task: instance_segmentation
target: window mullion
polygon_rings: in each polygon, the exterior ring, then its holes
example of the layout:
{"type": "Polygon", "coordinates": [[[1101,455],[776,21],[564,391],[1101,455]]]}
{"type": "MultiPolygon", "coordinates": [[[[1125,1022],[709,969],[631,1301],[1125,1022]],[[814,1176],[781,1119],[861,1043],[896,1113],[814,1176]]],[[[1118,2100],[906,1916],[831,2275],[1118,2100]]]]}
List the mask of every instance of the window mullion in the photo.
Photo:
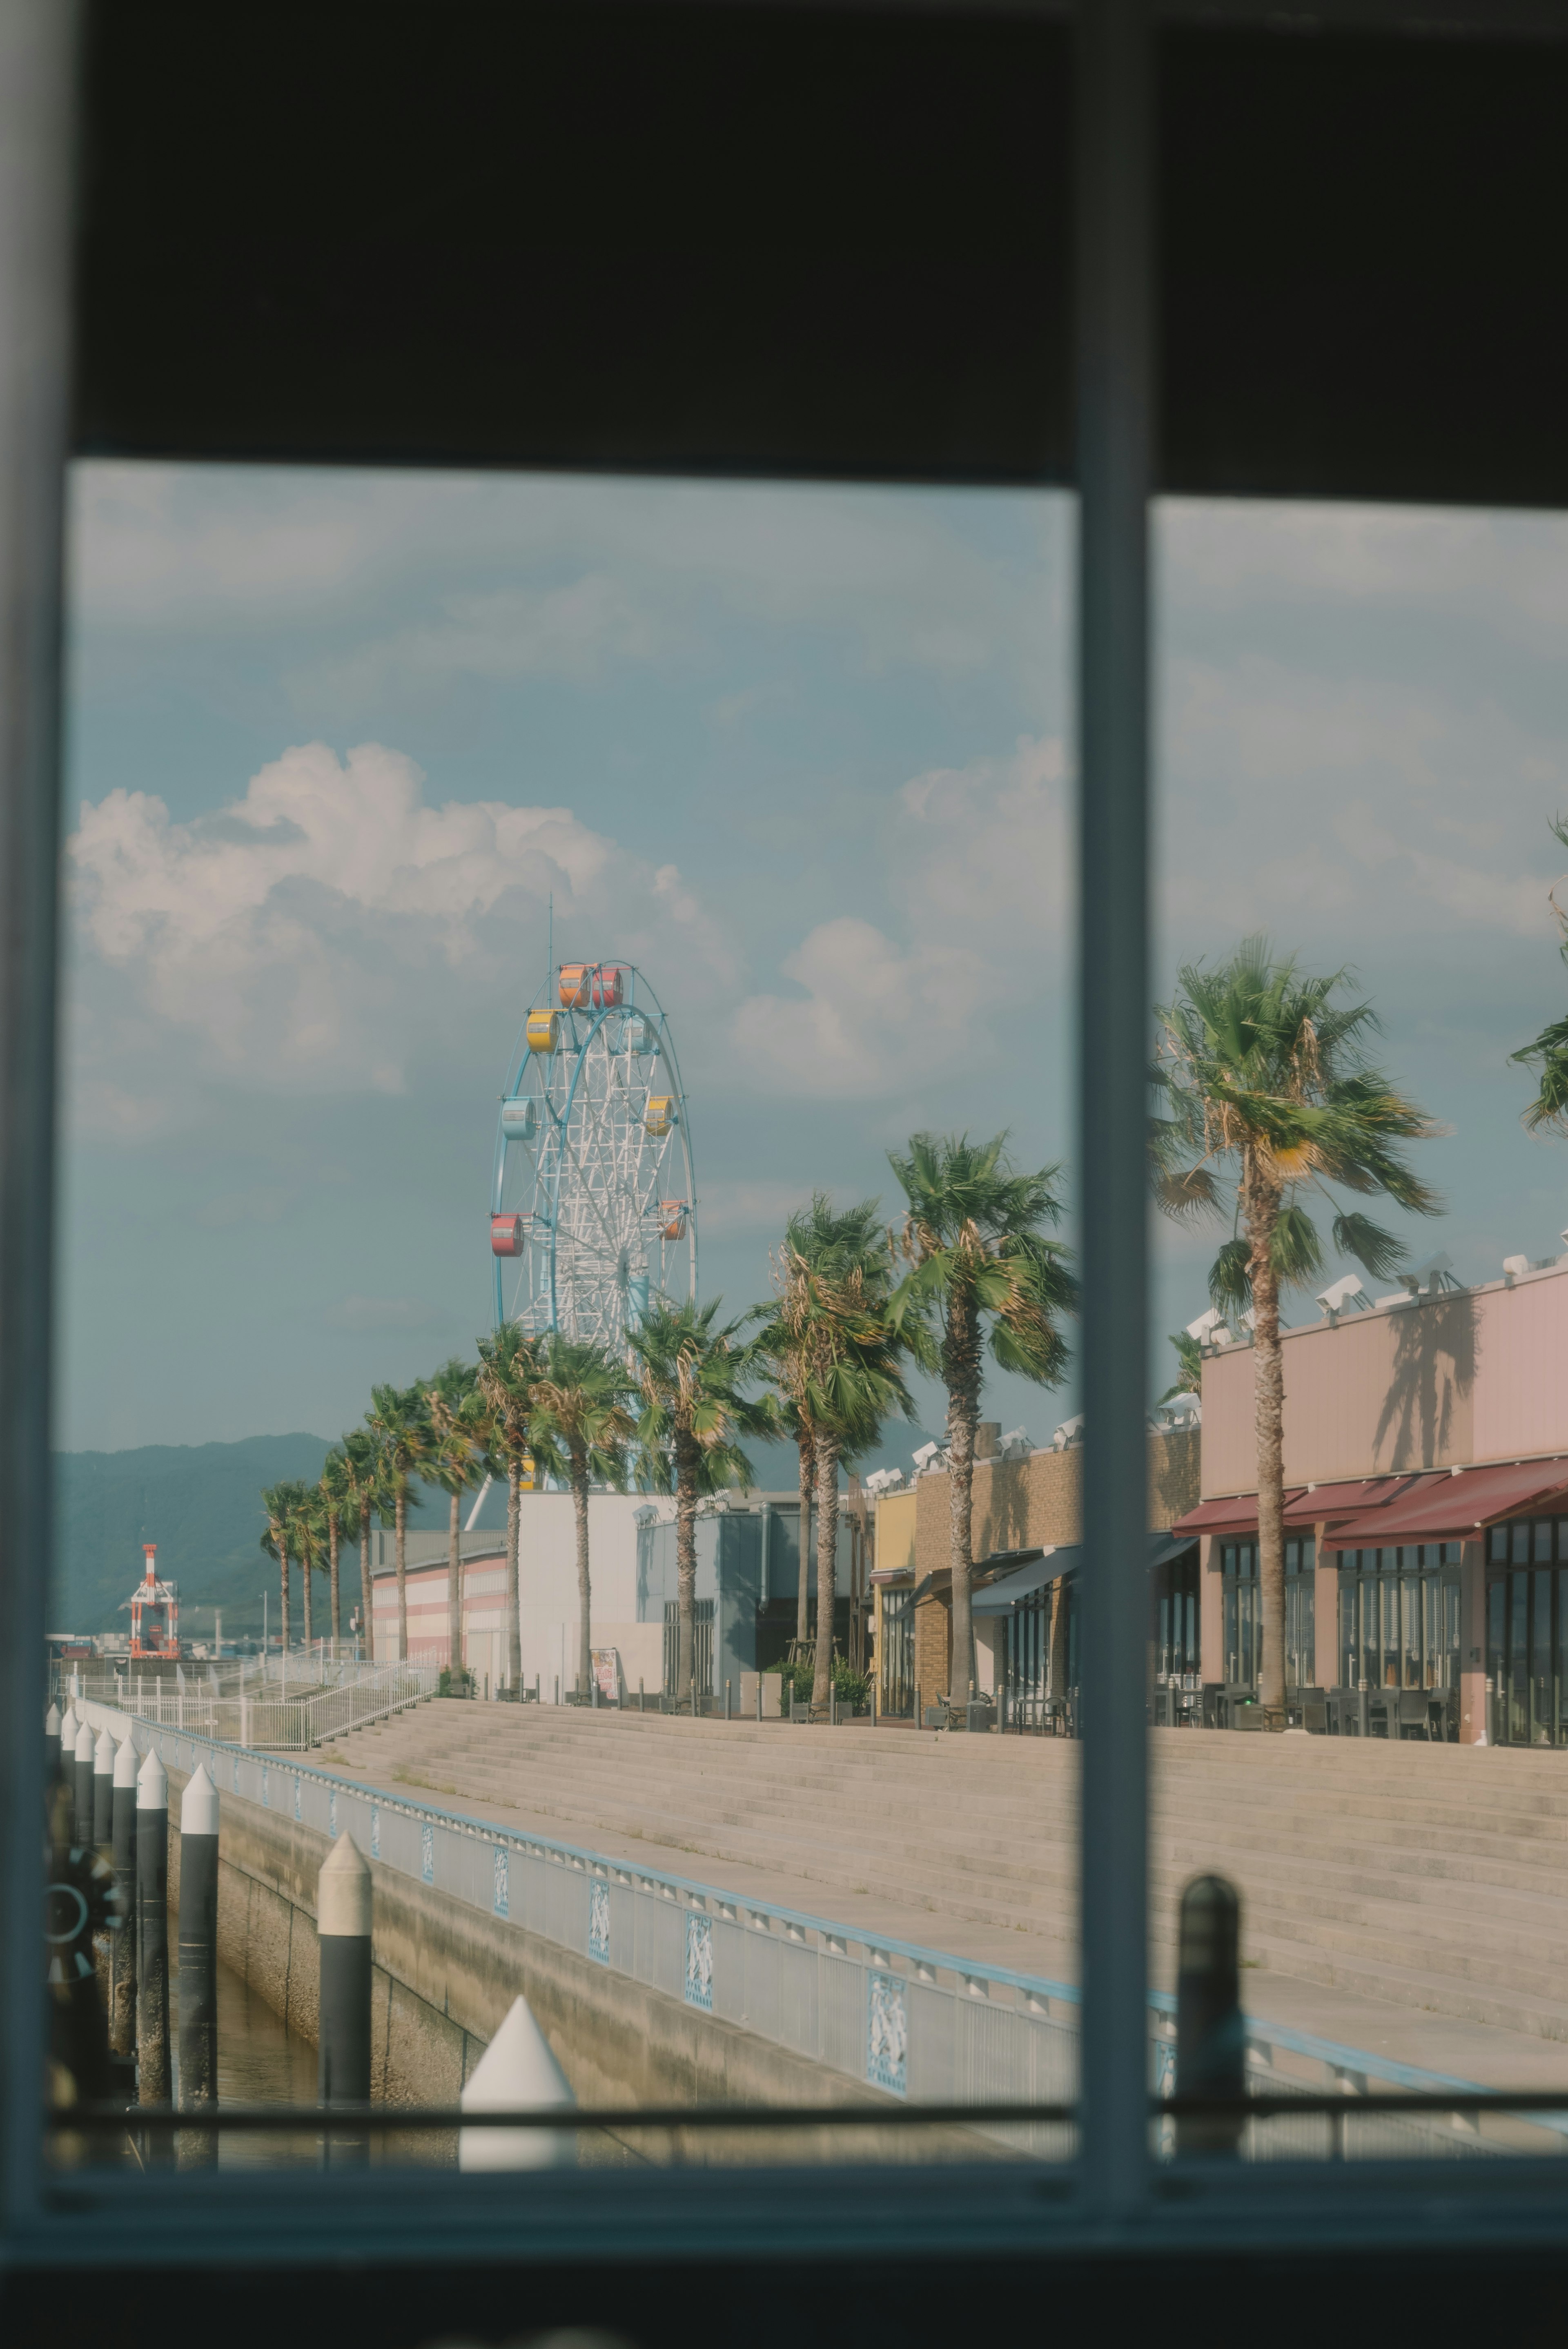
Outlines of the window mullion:
{"type": "Polygon", "coordinates": [[[1087,0],[1079,14],[1077,64],[1079,873],[1079,1119],[1084,1239],[1083,1390],[1085,1418],[1082,1848],[1083,2182],[1089,2202],[1107,2217],[1134,2210],[1147,2192],[1147,1748],[1145,1689],[1147,1255],[1148,862],[1148,544],[1151,422],[1151,295],[1150,239],[1150,38],[1142,0],[1087,0]]]}

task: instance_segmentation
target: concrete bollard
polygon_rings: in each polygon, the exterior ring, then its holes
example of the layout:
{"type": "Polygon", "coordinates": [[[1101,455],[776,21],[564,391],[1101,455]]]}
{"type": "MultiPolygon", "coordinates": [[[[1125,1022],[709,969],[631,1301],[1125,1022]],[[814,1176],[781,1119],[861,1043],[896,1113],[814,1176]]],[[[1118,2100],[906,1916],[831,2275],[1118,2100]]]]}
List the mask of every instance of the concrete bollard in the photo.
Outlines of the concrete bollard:
{"type": "Polygon", "coordinates": [[[45,1730],[45,1784],[46,1788],[54,1784],[59,1774],[61,1718],[58,1707],[51,1703],[46,1718],[45,1730]]]}
{"type": "MultiPolygon", "coordinates": [[[[203,1764],[199,1764],[188,1782],[181,1799],[179,1928],[180,2034],[180,2106],[183,2112],[212,2107],[217,2102],[217,1930],[219,1854],[219,1803],[216,1790],[203,1764]]],[[[216,2137],[205,2131],[200,2161],[216,2163],[216,2137]]]]}
{"type": "MultiPolygon", "coordinates": [[[[519,1995],[459,2096],[463,2109],[472,2111],[533,2107],[553,2109],[575,2106],[575,2095],[523,1997],[519,1995]]],[[[459,2169],[466,2171],[575,2166],[577,2144],[573,2131],[495,2128],[459,2131],[459,2169]]]]}
{"type": "Polygon", "coordinates": [[[96,1740],[92,1729],[83,1720],[77,1730],[75,1744],[75,1764],[73,1784],[73,1840],[79,1846],[90,1848],[93,1839],[94,1808],[94,1757],[96,1740]]]}
{"type": "Polygon", "coordinates": [[[117,1751],[112,1786],[112,1864],[115,1881],[122,1904],[126,1922],[111,1943],[108,2030],[110,2055],[121,2063],[135,2061],[137,1959],[136,1889],[137,1756],[132,1738],[128,1734],[117,1751]]]}
{"type": "Polygon", "coordinates": [[[732,1717],[731,1697],[732,1692],[732,1682],[727,1677],[725,1682],[725,1702],[724,1718],[727,1723],[730,1721],[732,1717]]]}
{"type": "Polygon", "coordinates": [[[136,1855],[137,1875],[136,1928],[138,2099],[142,2105],[168,2105],[171,2097],[167,1910],[168,1838],[168,1780],[155,1749],[143,1761],[137,1780],[136,1855]]]}
{"type": "Polygon", "coordinates": [[[112,1797],[116,1749],[113,1738],[106,1727],[95,1741],[94,1754],[92,1826],[92,1841],[95,1847],[108,1846],[112,1838],[112,1797]]]}
{"type": "MultiPolygon", "coordinates": [[[[1176,2053],[1177,2095],[1243,2096],[1245,2087],[1245,2032],[1239,1994],[1240,1900],[1234,1888],[1222,1876],[1206,1874],[1191,1880],[1183,1890],[1180,1909],[1176,2053]]],[[[1243,2116],[1222,2115],[1186,2117],[1177,2123],[1177,2149],[1181,2154],[1234,2155],[1245,2125],[1243,2116]]]]}
{"type": "MultiPolygon", "coordinates": [[[[317,1877],[317,1915],[319,1964],[318,2102],[368,2104],[371,2091],[371,2013],[373,1887],[370,1868],[347,1831],[338,1837],[317,1877]]],[[[335,2133],[326,2140],[327,2160],[342,2165],[363,2164],[368,2159],[368,2138],[335,2133]]]]}

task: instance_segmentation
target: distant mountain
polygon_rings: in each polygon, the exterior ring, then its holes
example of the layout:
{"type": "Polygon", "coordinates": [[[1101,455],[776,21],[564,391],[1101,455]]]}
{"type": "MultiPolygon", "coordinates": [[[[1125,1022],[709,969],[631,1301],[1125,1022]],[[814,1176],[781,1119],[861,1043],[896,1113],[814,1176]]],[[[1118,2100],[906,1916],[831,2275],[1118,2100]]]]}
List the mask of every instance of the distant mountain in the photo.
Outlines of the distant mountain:
{"type": "MultiPolygon", "coordinates": [[[[263,1488],[284,1478],[317,1479],[329,1446],[327,1439],[299,1433],[191,1447],[150,1446],[114,1453],[96,1452],[56,1454],[56,1539],[48,1629],[92,1632],[129,1629],[129,1614],[120,1610],[143,1574],[142,1543],[157,1542],[159,1572],[178,1583],[185,1636],[211,1636],[212,1606],[222,1609],[225,1636],[262,1629],[262,1588],[271,1587],[275,1625],[277,1568],[258,1547],[265,1525],[259,1496],[263,1488]]],[[[358,1591],[356,1559],[349,1560],[355,1599],[358,1591]]]]}
{"type": "MultiPolygon", "coordinates": [[[[265,1524],[259,1498],[263,1488],[286,1478],[313,1482],[319,1476],[330,1441],[305,1433],[194,1446],[149,1446],[115,1453],[90,1452],[56,1454],[56,1542],[47,1629],[88,1633],[128,1630],[126,1604],[142,1575],[142,1543],[157,1543],[159,1571],[179,1586],[183,1634],[209,1638],[213,1607],[222,1609],[224,1637],[261,1631],[263,1588],[272,1593],[271,1616],[275,1629],[278,1568],[259,1548],[265,1524]]],[[[798,1484],[797,1453],[788,1443],[746,1445],[759,1488],[789,1492],[798,1484]]],[[[900,1423],[858,1465],[861,1476],[881,1466],[908,1467],[913,1451],[931,1440],[923,1430],[900,1423]]],[[[422,1495],[408,1511],[411,1527],[445,1527],[447,1501],[439,1492],[422,1495]]],[[[342,1567],[344,1618],[360,1597],[356,1547],[346,1547],[342,1567]]],[[[480,1526],[504,1526],[504,1494],[498,1489],[488,1496],[480,1526]]],[[[294,1631],[299,1635],[297,1568],[294,1579],[294,1631]]],[[[325,1630],[325,1584],[317,1609],[325,1630]]]]}

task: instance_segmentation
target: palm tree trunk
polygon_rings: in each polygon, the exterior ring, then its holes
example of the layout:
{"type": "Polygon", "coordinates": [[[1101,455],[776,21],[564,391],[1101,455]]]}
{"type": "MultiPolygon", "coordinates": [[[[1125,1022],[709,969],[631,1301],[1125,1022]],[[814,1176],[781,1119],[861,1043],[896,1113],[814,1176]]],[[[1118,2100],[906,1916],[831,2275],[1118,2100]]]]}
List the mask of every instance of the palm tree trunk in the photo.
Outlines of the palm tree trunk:
{"type": "Polygon", "coordinates": [[[341,1638],[339,1555],[340,1548],[338,1515],[335,1508],[328,1515],[331,1634],[335,1661],[341,1638]]]}
{"type": "Polygon", "coordinates": [[[809,1623],[811,1507],[813,1481],[815,1473],[815,1445],[810,1432],[803,1432],[799,1438],[799,1571],[796,1636],[797,1641],[803,1644],[810,1636],[809,1623]]]}
{"type": "Polygon", "coordinates": [[[369,1544],[371,1509],[366,1500],[361,1506],[359,1547],[362,1590],[361,1605],[364,1620],[366,1659],[372,1663],[376,1661],[372,1596],[372,1585],[369,1544]]]}
{"type": "Polygon", "coordinates": [[[1070,1611],[1068,1576],[1059,1575],[1052,1588],[1052,1599],[1047,1695],[1054,1700],[1066,1702],[1068,1693],[1070,1611]]]}
{"type": "Polygon", "coordinates": [[[301,1556],[303,1597],[304,1639],[307,1657],[313,1641],[313,1560],[311,1547],[305,1547],[301,1556]]]}
{"type": "Polygon", "coordinates": [[[408,1657],[407,1605],[407,1601],[406,1555],[407,1485],[400,1480],[395,1501],[395,1555],[398,1619],[399,1661],[407,1661],[408,1657]]]}
{"type": "Polygon", "coordinates": [[[508,1495],[506,1557],[507,1582],[506,1614],[508,1686],[521,1696],[521,1678],[520,1596],[521,1475],[515,1454],[507,1459],[508,1495]]]}
{"type": "Polygon", "coordinates": [[[975,1674],[971,1606],[972,1586],[972,1491],[975,1444],[981,1381],[978,1316],[970,1295],[955,1293],[949,1309],[943,1354],[943,1372],[949,1397],[948,1421],[952,1648],[948,1694],[951,1702],[965,1703],[974,1685],[975,1674]]]}
{"type": "Polygon", "coordinates": [[[817,1521],[817,1592],[816,1637],[812,1700],[813,1708],[827,1709],[831,1690],[836,1595],[836,1552],[838,1524],[838,1444],[833,1435],[820,1432],[816,1444],[817,1521]]]}
{"type": "Polygon", "coordinates": [[[1284,1726],[1284,1569],[1283,1418],[1284,1388],[1277,1278],[1273,1261],[1273,1243],[1279,1206],[1279,1196],[1259,1185],[1250,1172],[1245,1181],[1243,1209],[1251,1245],[1248,1267],[1253,1296],[1259,1531],[1258,1560],[1263,1653],[1258,1673],[1260,1703],[1284,1726]]]}
{"type": "Polygon", "coordinates": [[[579,1605],[579,1689],[585,1697],[591,1694],[590,1682],[592,1673],[590,1556],[589,1540],[589,1478],[586,1451],[575,1446],[571,1456],[572,1481],[574,1504],[579,1605]]]}
{"type": "Polygon", "coordinates": [[[280,1548],[281,1613],[280,1618],[281,1641],[281,1656],[286,1660],[289,1642],[290,1609],[289,1553],[285,1543],[280,1548]]]}
{"type": "Polygon", "coordinates": [[[460,1493],[454,1491],[449,1496],[449,1684],[455,1694],[458,1677],[463,1668],[462,1632],[462,1592],[460,1543],[460,1493]]]}
{"type": "Polygon", "coordinates": [[[690,1702],[696,1710],[694,1682],[695,1629],[696,1462],[695,1444],[689,1439],[684,1444],[677,1438],[676,1452],[676,1550],[678,1619],[676,1705],[690,1702]]]}

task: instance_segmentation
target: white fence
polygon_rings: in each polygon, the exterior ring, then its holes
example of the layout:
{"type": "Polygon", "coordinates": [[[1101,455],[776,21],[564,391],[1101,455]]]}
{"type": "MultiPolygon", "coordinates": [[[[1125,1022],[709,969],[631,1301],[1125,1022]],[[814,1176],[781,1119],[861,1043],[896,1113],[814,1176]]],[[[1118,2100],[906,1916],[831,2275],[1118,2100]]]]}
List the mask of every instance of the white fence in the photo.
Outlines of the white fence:
{"type": "MultiPolygon", "coordinates": [[[[405,1801],[273,1756],[221,1747],[181,1729],[119,1717],[108,1724],[181,1772],[205,1762],[222,1796],[239,1796],[335,1837],[346,1829],[368,1857],[468,1905],[846,2075],[912,2103],[1070,2103],[1077,2094],[1079,1993],[1076,1987],[909,1944],[662,1871],[405,1801]]],[[[1504,2149],[1460,2116],[1356,2115],[1356,2098],[1376,2089],[1468,2091],[1472,2085],[1285,2028],[1248,2020],[1248,2076],[1260,2094],[1343,2094],[1344,2116],[1283,2116],[1249,2122],[1242,2151],[1252,2159],[1485,2157],[1504,2149]]],[[[1149,2003],[1149,2079],[1155,2094],[1173,2092],[1174,1998],[1151,1992],[1149,2003]]],[[[1036,2158],[1068,2158],[1077,2135],[1070,2124],[996,2124],[985,2132],[1036,2158]]],[[[1542,2150],[1563,2151],[1568,2121],[1553,2116],[1511,2126],[1542,2150]]],[[[88,1717],[103,1726],[106,1708],[91,1707],[88,1717]]]]}
{"type": "Polygon", "coordinates": [[[168,1728],[191,1733],[221,1744],[306,1753],[325,1739],[396,1713],[436,1694],[439,1675],[434,1668],[410,1663],[328,1665],[326,1682],[305,1678],[316,1662],[301,1655],[297,1680],[237,1674],[230,1668],[202,1680],[193,1671],[181,1682],[136,1674],[133,1665],[122,1675],[77,1675],[75,1685],[82,1698],[168,1728]]]}

